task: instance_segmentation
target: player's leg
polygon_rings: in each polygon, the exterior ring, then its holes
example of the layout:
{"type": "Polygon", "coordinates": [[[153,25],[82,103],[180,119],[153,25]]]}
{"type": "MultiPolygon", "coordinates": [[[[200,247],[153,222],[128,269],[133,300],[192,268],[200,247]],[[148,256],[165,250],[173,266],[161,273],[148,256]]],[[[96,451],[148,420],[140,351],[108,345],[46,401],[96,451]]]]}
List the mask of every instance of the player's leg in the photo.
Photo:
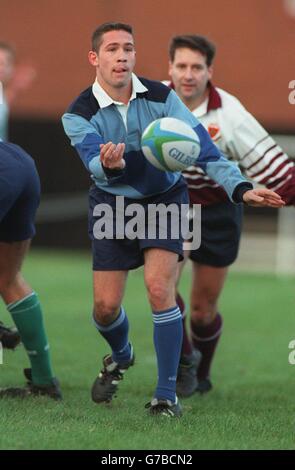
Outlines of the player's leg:
{"type": "MultiPolygon", "coordinates": [[[[0,341],[3,347],[9,349],[13,349],[20,343],[21,339],[18,331],[14,328],[9,328],[5,326],[1,321],[0,323],[0,341]]],[[[2,257],[0,254],[0,272],[1,270],[1,263],[2,257]]],[[[1,242],[0,245],[0,252],[2,251],[1,248],[1,242]]],[[[1,278],[0,280],[0,285],[1,283],[1,278]]]]}
{"type": "Polygon", "coordinates": [[[128,320],[123,307],[122,303],[128,271],[93,271],[94,293],[94,312],[93,312],[95,324],[99,332],[106,340],[110,346],[112,353],[112,357],[115,362],[121,363],[127,362],[130,358],[131,349],[128,340],[128,320]]]}
{"type": "Polygon", "coordinates": [[[37,394],[43,392],[55,398],[61,398],[60,390],[52,371],[48,342],[44,326],[42,309],[37,295],[21,275],[21,268],[23,260],[29,248],[30,240],[15,242],[10,243],[0,242],[0,293],[17,327],[31,364],[31,370],[27,370],[26,375],[33,387],[32,391],[37,394]]]}
{"type": "Polygon", "coordinates": [[[189,357],[193,354],[193,350],[186,323],[187,315],[187,311],[186,307],[185,302],[179,290],[179,281],[181,277],[183,269],[187,264],[188,259],[189,261],[189,251],[184,251],[184,258],[182,262],[178,263],[178,269],[177,267],[178,275],[177,273],[176,301],[180,309],[182,315],[183,329],[183,339],[181,353],[181,357],[189,357]]]}
{"type": "Polygon", "coordinates": [[[169,191],[150,199],[149,203],[157,206],[158,218],[147,221],[156,225],[156,239],[145,238],[140,244],[145,256],[144,272],[147,291],[153,313],[154,333],[154,343],[157,357],[158,373],[158,380],[153,400],[148,405],[151,415],[165,414],[167,416],[177,417],[181,416],[181,408],[176,393],[176,380],[183,335],[182,318],[180,310],[177,304],[175,288],[176,284],[178,262],[183,259],[183,223],[187,224],[187,211],[189,202],[187,188],[184,179],[180,179],[169,191]],[[173,236],[174,229],[178,225],[181,229],[178,237],[173,236]],[[167,217],[167,210],[169,206],[170,217],[167,217]],[[164,212],[160,209],[164,207],[164,212]]]}
{"type": "Polygon", "coordinates": [[[227,273],[228,268],[219,268],[193,263],[192,287],[191,296],[191,330],[193,344],[196,349],[201,352],[202,358],[197,370],[198,383],[198,391],[203,392],[207,391],[211,388],[210,375],[210,368],[213,358],[222,330],[222,318],[218,311],[218,300],[223,288],[227,273]]]}
{"type": "MultiPolygon", "coordinates": [[[[9,160],[11,160],[11,155],[6,155],[6,145],[0,142],[0,151],[1,155],[0,162],[0,235],[1,237],[2,222],[5,218],[8,212],[14,203],[16,197],[10,187],[10,169],[9,160]]],[[[20,340],[20,336],[16,329],[5,326],[1,321],[0,323],[0,339],[1,345],[5,348],[9,349],[13,349],[19,344],[20,340]]]]}
{"type": "MultiPolygon", "coordinates": [[[[19,331],[21,338],[30,360],[32,369],[27,369],[25,374],[29,382],[29,387],[25,389],[18,389],[21,394],[45,394],[57,399],[61,398],[61,393],[57,382],[53,375],[50,362],[49,347],[44,327],[42,311],[39,300],[36,294],[21,276],[21,266],[31,240],[35,233],[34,220],[40,197],[40,180],[34,162],[30,156],[17,145],[6,143],[0,143],[1,161],[1,183],[0,200],[4,207],[0,220],[0,292],[19,331]]],[[[14,397],[14,389],[2,390],[1,396],[11,393],[14,397]]]]}
{"type": "Polygon", "coordinates": [[[190,397],[196,390],[198,385],[197,376],[197,371],[201,358],[201,353],[193,348],[190,336],[186,322],[187,315],[187,311],[184,299],[183,299],[178,288],[179,281],[184,267],[189,257],[189,252],[184,250],[184,260],[178,265],[177,288],[176,301],[181,311],[183,328],[183,335],[180,359],[177,376],[177,383],[176,387],[177,395],[181,397],[190,397]]]}
{"type": "Polygon", "coordinates": [[[134,362],[134,355],[132,346],[129,342],[128,338],[129,326],[128,319],[122,303],[128,271],[94,271],[93,275],[94,289],[94,309],[93,316],[96,327],[98,331],[108,343],[111,349],[111,354],[106,355],[103,360],[103,368],[92,386],[92,398],[96,403],[105,402],[110,402],[117,389],[118,382],[122,379],[125,372],[134,362]]]}
{"type": "Polygon", "coordinates": [[[7,305],[18,301],[32,292],[31,288],[22,276],[21,269],[24,258],[30,247],[30,240],[26,240],[24,241],[7,243],[3,242],[0,242],[0,290],[2,298],[7,305]]]}
{"type": "Polygon", "coordinates": [[[167,402],[170,406],[167,412],[174,416],[180,416],[181,411],[176,394],[176,379],[182,341],[182,320],[180,311],[175,299],[175,287],[177,271],[178,255],[172,252],[156,248],[145,249],[144,256],[145,254],[144,276],[149,299],[153,313],[154,333],[154,344],[157,356],[158,374],[158,380],[151,405],[154,412],[166,406],[167,402]]]}
{"type": "Polygon", "coordinates": [[[93,186],[89,192],[89,221],[88,230],[92,243],[94,298],[94,305],[93,318],[98,331],[108,343],[111,349],[111,354],[106,355],[103,360],[103,368],[92,387],[92,399],[96,402],[110,402],[117,389],[118,382],[123,378],[123,374],[134,362],[134,356],[133,349],[128,339],[129,328],[127,315],[122,304],[126,281],[129,269],[133,269],[143,264],[143,257],[135,240],[116,239],[116,230],[112,236],[107,238],[98,234],[97,226],[100,216],[95,215],[97,206],[101,204],[108,205],[112,209],[113,225],[115,231],[116,197],[93,186]]]}
{"type": "Polygon", "coordinates": [[[243,209],[241,205],[236,205],[226,200],[226,202],[208,206],[202,209],[201,227],[202,231],[202,240],[200,249],[191,251],[190,258],[193,262],[193,270],[191,304],[191,334],[194,346],[202,353],[202,359],[198,369],[198,391],[205,392],[211,388],[210,375],[210,369],[214,354],[222,329],[222,318],[217,306],[218,300],[224,284],[229,266],[234,262],[238,254],[239,243],[241,231],[243,209]]]}

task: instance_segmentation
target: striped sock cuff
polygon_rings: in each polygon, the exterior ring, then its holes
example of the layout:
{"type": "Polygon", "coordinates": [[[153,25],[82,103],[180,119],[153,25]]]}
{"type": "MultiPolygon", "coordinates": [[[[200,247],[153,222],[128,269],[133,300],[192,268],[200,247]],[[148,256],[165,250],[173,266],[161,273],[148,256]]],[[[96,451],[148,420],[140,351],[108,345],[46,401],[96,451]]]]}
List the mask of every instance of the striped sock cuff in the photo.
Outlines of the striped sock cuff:
{"type": "Polygon", "coordinates": [[[179,308],[176,304],[176,306],[161,312],[153,312],[153,323],[156,325],[161,325],[174,322],[174,321],[178,321],[182,319],[182,316],[179,308]]]}
{"type": "Polygon", "coordinates": [[[202,342],[208,342],[213,340],[217,338],[221,335],[222,331],[223,328],[221,327],[216,333],[211,336],[207,337],[201,337],[197,336],[194,332],[191,332],[191,337],[197,341],[202,342]]]}
{"type": "Polygon", "coordinates": [[[194,340],[200,342],[209,342],[217,339],[221,335],[223,327],[223,319],[220,313],[217,313],[216,317],[213,320],[209,325],[201,326],[195,325],[191,322],[191,335],[194,340]]]}
{"type": "Polygon", "coordinates": [[[13,313],[14,308],[18,308],[18,312],[16,313],[20,313],[29,309],[31,309],[32,306],[30,304],[29,308],[25,308],[20,310],[19,307],[24,302],[29,299],[34,297],[36,300],[36,306],[39,302],[39,300],[37,295],[34,291],[32,292],[21,299],[15,302],[9,304],[8,303],[6,307],[9,312],[13,313]]]}
{"type": "Polygon", "coordinates": [[[107,325],[102,325],[98,323],[93,314],[93,321],[95,326],[99,331],[104,332],[110,331],[115,328],[119,326],[125,320],[126,314],[124,309],[122,305],[118,316],[111,324],[107,325]]]}

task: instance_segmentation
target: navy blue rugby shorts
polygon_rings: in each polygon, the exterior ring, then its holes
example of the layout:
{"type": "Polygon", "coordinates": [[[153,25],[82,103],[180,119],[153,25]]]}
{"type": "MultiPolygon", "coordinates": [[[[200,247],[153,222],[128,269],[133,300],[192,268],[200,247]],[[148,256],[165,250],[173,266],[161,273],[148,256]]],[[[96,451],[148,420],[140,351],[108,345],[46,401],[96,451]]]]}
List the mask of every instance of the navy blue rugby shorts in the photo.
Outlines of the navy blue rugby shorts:
{"type": "Polygon", "coordinates": [[[243,210],[243,204],[234,204],[229,201],[221,203],[203,206],[201,210],[201,245],[199,249],[190,252],[190,258],[193,262],[214,267],[226,267],[230,265],[236,260],[238,253],[242,226],[243,210]]]}
{"type": "Polygon", "coordinates": [[[33,160],[25,151],[15,144],[0,142],[0,241],[9,243],[31,239],[35,234],[34,220],[40,199],[40,180],[33,160]]]}
{"type": "MultiPolygon", "coordinates": [[[[145,238],[138,238],[132,239],[126,238],[120,239],[113,237],[113,239],[97,239],[96,222],[102,218],[93,214],[94,208],[99,205],[105,204],[113,209],[113,214],[115,214],[116,200],[116,196],[104,191],[94,185],[90,188],[89,195],[89,206],[88,229],[89,236],[92,241],[93,271],[124,270],[129,270],[137,268],[144,264],[144,250],[150,248],[159,248],[179,254],[179,261],[183,260],[183,237],[179,229],[179,236],[176,240],[175,235],[171,234],[171,227],[169,223],[169,215],[167,226],[167,239],[162,239],[158,236],[150,238],[144,234],[145,238]]],[[[128,204],[140,204],[147,216],[148,204],[165,204],[163,205],[176,204],[179,208],[181,204],[189,204],[188,193],[184,179],[181,178],[176,184],[166,192],[150,197],[142,199],[134,199],[124,198],[124,212],[128,204]]],[[[129,218],[125,216],[125,222],[124,229],[129,221],[133,216],[129,218]]],[[[114,223],[114,232],[116,225],[115,220],[114,223]]],[[[158,224],[158,219],[154,224],[158,224]]]]}

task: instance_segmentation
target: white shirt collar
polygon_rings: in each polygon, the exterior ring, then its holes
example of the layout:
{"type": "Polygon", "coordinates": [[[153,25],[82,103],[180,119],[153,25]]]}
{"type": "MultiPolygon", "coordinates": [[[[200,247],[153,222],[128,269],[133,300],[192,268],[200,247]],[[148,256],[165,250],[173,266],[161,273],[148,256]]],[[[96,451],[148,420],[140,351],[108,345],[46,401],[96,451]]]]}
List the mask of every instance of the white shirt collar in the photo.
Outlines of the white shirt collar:
{"type": "MultiPolygon", "coordinates": [[[[106,92],[101,86],[96,79],[92,87],[92,90],[95,97],[98,102],[98,103],[101,108],[104,108],[111,105],[112,104],[123,104],[120,102],[114,101],[106,92]]],[[[139,93],[143,93],[149,90],[140,82],[140,81],[134,73],[132,73],[132,93],[129,101],[130,101],[136,98],[136,94],[139,93]]]]}
{"type": "Polygon", "coordinates": [[[200,117],[205,116],[203,115],[207,114],[208,103],[209,101],[209,96],[204,102],[192,111],[192,112],[197,118],[200,117]]]}

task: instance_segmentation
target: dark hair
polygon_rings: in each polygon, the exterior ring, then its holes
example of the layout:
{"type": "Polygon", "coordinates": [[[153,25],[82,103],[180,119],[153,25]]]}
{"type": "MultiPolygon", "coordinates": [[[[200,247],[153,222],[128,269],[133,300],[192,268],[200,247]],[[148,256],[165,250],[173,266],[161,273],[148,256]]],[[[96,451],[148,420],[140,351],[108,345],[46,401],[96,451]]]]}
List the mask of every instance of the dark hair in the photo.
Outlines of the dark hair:
{"type": "Polygon", "coordinates": [[[103,34],[107,32],[117,30],[115,31],[123,30],[131,34],[132,36],[133,32],[131,26],[127,24],[121,23],[108,22],[101,25],[93,32],[92,37],[92,50],[98,52],[100,46],[102,41],[102,38],[103,34]]]}
{"type": "Polygon", "coordinates": [[[176,49],[183,48],[188,48],[192,50],[197,50],[206,57],[207,66],[210,66],[212,63],[215,55],[216,49],[215,45],[206,38],[207,37],[196,35],[181,35],[173,37],[170,43],[169,50],[169,56],[172,63],[175,57],[175,53],[176,49]]]}
{"type": "Polygon", "coordinates": [[[12,45],[11,45],[8,43],[0,41],[0,50],[4,50],[5,51],[11,55],[12,60],[15,60],[16,55],[15,50],[12,45]]]}

